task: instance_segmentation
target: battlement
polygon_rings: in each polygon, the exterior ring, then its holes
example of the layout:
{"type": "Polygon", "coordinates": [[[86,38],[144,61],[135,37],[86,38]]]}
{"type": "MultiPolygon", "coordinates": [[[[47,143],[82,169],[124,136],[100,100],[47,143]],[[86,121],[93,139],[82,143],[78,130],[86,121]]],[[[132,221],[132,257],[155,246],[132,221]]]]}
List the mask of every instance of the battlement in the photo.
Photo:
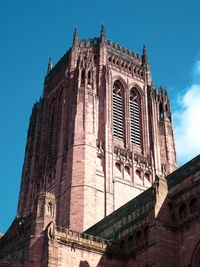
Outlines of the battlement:
{"type": "Polygon", "coordinates": [[[98,38],[94,37],[96,38],[91,38],[79,40],[78,43],[78,44],[80,48],[82,47],[86,47],[97,46],[99,44],[100,38],[98,38]]]}
{"type": "Polygon", "coordinates": [[[125,56],[131,58],[129,59],[133,59],[141,63],[142,61],[142,56],[137,53],[134,52],[124,47],[119,45],[120,44],[115,44],[114,42],[109,40],[105,40],[106,46],[109,48],[113,51],[121,54],[125,56]]]}
{"type": "Polygon", "coordinates": [[[105,251],[107,250],[107,247],[111,247],[112,244],[113,246],[113,242],[112,241],[97,237],[89,234],[83,233],[58,226],[56,226],[56,235],[55,233],[56,239],[57,239],[64,242],[71,243],[72,246],[77,245],[82,246],[104,252],[105,251]]]}

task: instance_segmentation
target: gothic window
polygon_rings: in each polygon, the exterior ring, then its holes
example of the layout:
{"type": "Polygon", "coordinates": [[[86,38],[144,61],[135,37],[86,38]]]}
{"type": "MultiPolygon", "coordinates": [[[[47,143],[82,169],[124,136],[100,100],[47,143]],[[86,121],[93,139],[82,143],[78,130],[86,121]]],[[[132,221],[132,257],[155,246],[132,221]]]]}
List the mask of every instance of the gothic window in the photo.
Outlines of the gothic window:
{"type": "Polygon", "coordinates": [[[123,140],[124,134],[124,117],[123,98],[123,90],[121,85],[117,82],[114,83],[113,92],[113,129],[114,137],[118,139],[123,140]]]}
{"type": "Polygon", "coordinates": [[[137,146],[140,147],[141,145],[141,126],[140,119],[141,115],[140,108],[140,100],[138,94],[137,95],[134,88],[133,88],[130,93],[130,110],[131,128],[131,140],[132,144],[137,146]]]}
{"type": "Polygon", "coordinates": [[[53,213],[53,206],[51,202],[50,201],[47,205],[47,213],[52,215],[53,213]]]}

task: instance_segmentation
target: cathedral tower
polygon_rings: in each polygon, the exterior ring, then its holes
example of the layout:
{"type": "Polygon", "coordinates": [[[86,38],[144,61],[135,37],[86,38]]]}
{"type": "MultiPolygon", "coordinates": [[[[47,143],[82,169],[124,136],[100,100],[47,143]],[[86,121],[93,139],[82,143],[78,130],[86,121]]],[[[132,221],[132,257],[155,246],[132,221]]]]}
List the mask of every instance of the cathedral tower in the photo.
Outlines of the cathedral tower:
{"type": "Polygon", "coordinates": [[[51,57],[48,66],[48,72],[45,78],[43,96],[33,107],[28,133],[18,207],[18,216],[23,217],[28,215],[34,211],[34,202],[39,193],[48,192],[55,195],[56,207],[56,224],[74,230],[83,231],[152,185],[156,174],[167,174],[176,169],[177,165],[171,111],[166,88],[154,88],[152,80],[150,66],[145,45],[142,56],[134,52],[106,39],[104,27],[102,25],[100,38],[78,40],[77,28],[74,33],[73,45],[53,68],[51,57]]]}

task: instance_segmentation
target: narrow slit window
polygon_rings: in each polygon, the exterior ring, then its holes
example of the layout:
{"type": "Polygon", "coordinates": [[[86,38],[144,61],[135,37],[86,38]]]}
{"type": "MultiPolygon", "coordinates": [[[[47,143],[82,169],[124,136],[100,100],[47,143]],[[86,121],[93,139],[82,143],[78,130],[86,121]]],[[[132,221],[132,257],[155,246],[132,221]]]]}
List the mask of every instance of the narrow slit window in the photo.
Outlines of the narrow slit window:
{"type": "Polygon", "coordinates": [[[140,101],[138,96],[135,91],[135,90],[132,89],[130,93],[130,110],[131,128],[131,140],[132,144],[137,145],[135,146],[141,147],[141,134],[140,111],[140,101]]]}

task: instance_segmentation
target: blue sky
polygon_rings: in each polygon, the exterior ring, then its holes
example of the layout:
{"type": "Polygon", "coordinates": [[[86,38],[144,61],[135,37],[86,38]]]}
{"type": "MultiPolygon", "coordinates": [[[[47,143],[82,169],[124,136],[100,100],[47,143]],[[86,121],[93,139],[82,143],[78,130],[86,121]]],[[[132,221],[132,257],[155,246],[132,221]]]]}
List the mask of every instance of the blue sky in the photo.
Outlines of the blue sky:
{"type": "Polygon", "coordinates": [[[138,53],[142,53],[143,44],[145,43],[147,47],[154,85],[165,86],[168,90],[174,115],[174,126],[176,135],[179,166],[198,154],[200,150],[200,121],[198,117],[200,113],[200,40],[199,28],[200,24],[200,1],[152,1],[112,1],[66,1],[61,0],[55,1],[50,0],[34,1],[6,1],[0,2],[0,77],[1,101],[0,110],[1,118],[0,145],[1,149],[0,158],[0,168],[1,172],[0,187],[1,214],[0,221],[0,232],[5,232],[15,217],[23,162],[28,125],[32,107],[42,94],[43,84],[47,69],[48,60],[51,55],[54,64],[62,57],[72,44],[74,28],[78,27],[79,39],[99,36],[101,24],[104,23],[106,32],[106,38],[111,40],[138,53]]]}

